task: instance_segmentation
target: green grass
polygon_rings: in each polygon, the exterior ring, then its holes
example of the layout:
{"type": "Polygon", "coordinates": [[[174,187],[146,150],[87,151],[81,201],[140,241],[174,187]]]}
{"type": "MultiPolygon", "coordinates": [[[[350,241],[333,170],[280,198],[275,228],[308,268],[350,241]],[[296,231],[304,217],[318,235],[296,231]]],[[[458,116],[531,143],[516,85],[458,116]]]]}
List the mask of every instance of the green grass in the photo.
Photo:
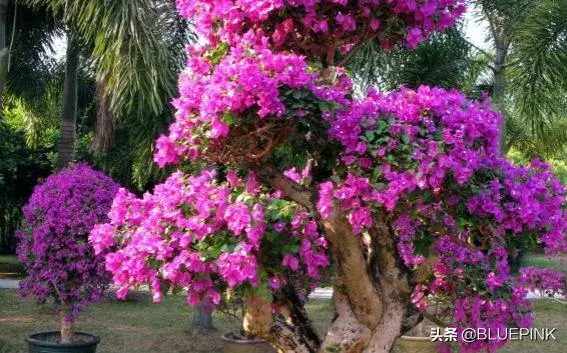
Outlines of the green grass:
{"type": "MultiPolygon", "coordinates": [[[[192,311],[184,302],[184,298],[167,296],[161,304],[151,304],[148,294],[137,292],[134,300],[124,301],[111,300],[88,308],[81,313],[77,325],[77,329],[100,335],[102,340],[97,353],[220,353],[222,349],[221,334],[230,330],[231,326],[224,317],[215,314],[214,318],[215,324],[219,331],[214,333],[195,333],[192,329],[192,311]]],[[[0,353],[25,353],[27,348],[23,340],[25,333],[46,330],[52,330],[57,328],[58,323],[50,307],[36,305],[32,301],[19,299],[13,290],[0,290],[0,353]]],[[[512,342],[502,349],[500,353],[566,353],[565,340],[567,340],[567,305],[550,300],[534,300],[533,305],[535,316],[534,327],[543,328],[557,328],[555,335],[557,341],[531,341],[512,342]]],[[[330,323],[333,313],[330,301],[318,300],[309,304],[308,310],[319,333],[323,334],[330,323]]]]}
{"type": "Polygon", "coordinates": [[[22,264],[19,263],[16,255],[0,255],[0,279],[5,279],[9,278],[14,279],[19,279],[23,277],[24,268],[22,264]]]}
{"type": "Polygon", "coordinates": [[[18,259],[16,255],[0,255],[0,264],[13,265],[18,265],[19,263],[18,259]]]}
{"type": "Polygon", "coordinates": [[[567,273],[567,262],[565,258],[561,257],[550,259],[544,254],[529,253],[523,256],[521,260],[521,267],[530,266],[542,268],[550,268],[561,271],[567,273]]]}
{"type": "MultiPolygon", "coordinates": [[[[159,304],[153,304],[146,293],[136,293],[137,300],[125,301],[111,300],[90,307],[81,312],[77,324],[77,329],[101,336],[101,343],[97,353],[184,353],[192,352],[201,353],[222,352],[222,343],[220,336],[224,333],[230,331],[233,326],[222,316],[215,313],[214,322],[219,332],[209,333],[195,333],[192,329],[192,311],[185,303],[185,298],[168,296],[159,304]]],[[[23,353],[28,351],[23,338],[26,333],[58,329],[58,320],[54,317],[51,307],[39,306],[28,300],[19,299],[13,290],[0,290],[0,353],[23,353]]],[[[323,333],[330,322],[332,313],[329,301],[315,301],[308,309],[319,332],[323,333]]]]}
{"type": "Polygon", "coordinates": [[[567,304],[560,303],[552,300],[541,299],[533,301],[532,309],[534,313],[534,320],[533,327],[538,328],[542,328],[557,329],[554,334],[556,341],[517,341],[511,342],[499,351],[501,353],[565,353],[567,350],[566,340],[567,342],[567,304]]]}

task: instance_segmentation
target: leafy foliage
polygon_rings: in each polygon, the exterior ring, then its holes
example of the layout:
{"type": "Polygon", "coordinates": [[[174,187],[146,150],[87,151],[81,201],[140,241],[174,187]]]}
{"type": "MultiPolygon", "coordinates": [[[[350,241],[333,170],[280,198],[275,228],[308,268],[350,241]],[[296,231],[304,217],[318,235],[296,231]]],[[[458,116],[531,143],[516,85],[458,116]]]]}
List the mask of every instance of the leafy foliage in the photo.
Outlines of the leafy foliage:
{"type": "Polygon", "coordinates": [[[21,208],[31,194],[34,185],[51,172],[52,166],[48,157],[52,149],[46,148],[31,151],[27,148],[24,133],[4,123],[0,123],[0,130],[0,244],[0,253],[12,253],[15,248],[15,239],[13,235],[20,225],[22,220],[21,208]]]}
{"type": "Polygon", "coordinates": [[[461,26],[450,29],[443,33],[434,33],[429,40],[419,44],[415,50],[409,50],[403,47],[397,47],[390,51],[384,51],[375,40],[367,43],[352,55],[349,61],[349,68],[352,72],[356,83],[362,87],[376,86],[386,90],[394,90],[402,86],[416,88],[422,85],[436,85],[447,88],[458,88],[474,96],[481,96],[474,91],[480,76],[486,68],[487,58],[472,47],[463,36],[461,26]]]}
{"type": "Polygon", "coordinates": [[[567,4],[563,1],[541,1],[529,14],[516,34],[514,46],[509,61],[509,89],[512,101],[512,112],[525,131],[526,137],[515,140],[518,147],[529,155],[537,155],[550,156],[564,151],[567,144],[567,137],[564,133],[567,115],[567,103],[566,99],[567,89],[567,4]],[[533,141],[531,148],[522,148],[523,143],[533,141]]]}

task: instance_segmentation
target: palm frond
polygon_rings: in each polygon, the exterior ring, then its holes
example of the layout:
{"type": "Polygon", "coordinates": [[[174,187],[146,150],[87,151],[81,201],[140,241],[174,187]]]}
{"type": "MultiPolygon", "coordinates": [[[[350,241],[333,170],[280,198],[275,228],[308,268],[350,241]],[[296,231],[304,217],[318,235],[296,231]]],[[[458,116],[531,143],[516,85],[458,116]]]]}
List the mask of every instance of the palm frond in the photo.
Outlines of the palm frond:
{"type": "Polygon", "coordinates": [[[553,120],[564,117],[567,110],[567,2],[562,1],[542,0],[526,20],[523,27],[518,34],[510,60],[509,75],[509,89],[512,96],[515,113],[531,126],[531,129],[541,137],[549,137],[545,131],[547,127],[554,124],[553,120]]]}
{"type": "Polygon", "coordinates": [[[355,80],[360,86],[367,87],[372,85],[384,90],[396,89],[401,86],[416,87],[423,84],[442,86],[448,88],[459,88],[471,93],[479,78],[487,68],[488,59],[483,53],[479,53],[464,37],[461,27],[449,29],[447,32],[434,34],[429,40],[421,44],[414,50],[408,50],[404,48],[398,48],[390,52],[386,52],[380,48],[379,43],[369,42],[353,55],[349,64],[349,69],[354,73],[355,80]]]}
{"type": "Polygon", "coordinates": [[[172,2],[147,0],[127,1],[114,1],[94,0],[87,2],[74,2],[71,11],[79,32],[85,41],[92,44],[92,57],[96,70],[96,75],[99,82],[104,80],[107,97],[111,111],[119,117],[132,116],[141,121],[151,116],[158,117],[167,107],[169,98],[174,96],[176,77],[184,57],[183,47],[185,43],[174,41],[179,38],[172,38],[171,33],[178,31],[179,21],[172,2]]]}
{"type": "Polygon", "coordinates": [[[50,56],[53,51],[53,39],[63,33],[61,25],[55,20],[50,12],[44,8],[37,6],[32,7],[25,1],[19,1],[17,15],[14,19],[14,7],[12,3],[8,10],[10,21],[8,25],[9,30],[15,29],[14,33],[9,33],[14,39],[12,44],[10,69],[7,81],[7,91],[25,100],[29,103],[39,103],[38,98],[42,97],[54,74],[57,64],[50,56]]]}

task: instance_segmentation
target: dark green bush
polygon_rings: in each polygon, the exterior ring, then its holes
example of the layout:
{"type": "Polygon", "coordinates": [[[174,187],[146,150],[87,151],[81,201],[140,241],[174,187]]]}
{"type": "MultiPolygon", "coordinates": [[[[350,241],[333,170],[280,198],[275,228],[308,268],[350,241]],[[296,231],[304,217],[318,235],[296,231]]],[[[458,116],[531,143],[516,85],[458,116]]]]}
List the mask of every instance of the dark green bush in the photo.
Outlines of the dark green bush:
{"type": "Polygon", "coordinates": [[[0,254],[13,253],[15,248],[15,240],[13,236],[14,231],[19,227],[22,217],[21,208],[30,196],[33,189],[40,179],[50,174],[52,170],[52,165],[48,157],[53,151],[49,148],[40,148],[33,150],[28,149],[24,133],[4,123],[0,123],[0,254]]]}

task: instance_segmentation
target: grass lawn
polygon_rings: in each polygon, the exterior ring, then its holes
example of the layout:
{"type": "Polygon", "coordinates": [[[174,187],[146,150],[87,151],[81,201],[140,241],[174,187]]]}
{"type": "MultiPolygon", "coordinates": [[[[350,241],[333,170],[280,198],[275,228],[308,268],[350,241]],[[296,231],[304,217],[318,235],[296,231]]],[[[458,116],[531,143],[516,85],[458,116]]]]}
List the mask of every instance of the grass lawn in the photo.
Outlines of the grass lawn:
{"type": "MultiPolygon", "coordinates": [[[[192,333],[192,316],[191,309],[185,305],[183,297],[166,297],[161,304],[152,304],[147,293],[136,293],[136,299],[125,302],[114,300],[92,306],[81,313],[78,324],[78,329],[99,335],[102,339],[98,353],[162,353],[221,352],[223,347],[219,336],[223,333],[234,327],[221,316],[215,314],[215,324],[219,331],[215,333],[192,333]]],[[[25,333],[29,332],[56,329],[58,323],[50,308],[36,305],[32,301],[19,299],[13,290],[0,290],[0,353],[25,353],[27,348],[23,340],[25,333]]],[[[567,336],[567,305],[549,300],[535,300],[534,304],[535,320],[534,327],[558,328],[555,335],[558,341],[512,342],[499,352],[506,353],[565,353],[567,336]]],[[[332,315],[331,302],[324,300],[316,300],[307,307],[318,331],[322,334],[330,322],[332,315]]]]}
{"type": "MultiPolygon", "coordinates": [[[[97,353],[189,353],[222,352],[222,342],[220,336],[234,328],[236,324],[215,313],[214,321],[219,332],[209,333],[197,333],[192,331],[192,311],[185,303],[183,297],[167,296],[161,304],[152,304],[148,293],[136,292],[128,302],[112,300],[89,307],[80,314],[77,329],[100,335],[102,340],[97,353]]],[[[38,306],[31,301],[18,298],[14,290],[0,289],[0,353],[27,353],[27,347],[23,339],[25,333],[57,329],[58,321],[49,306],[38,306]]],[[[532,341],[512,342],[498,352],[505,353],[567,353],[567,305],[549,300],[535,300],[533,306],[535,317],[534,327],[543,328],[557,328],[555,335],[558,341],[532,341]]],[[[316,300],[309,304],[308,308],[317,330],[322,335],[330,323],[332,316],[332,304],[326,300],[316,300]]],[[[522,260],[522,266],[551,267],[567,272],[567,265],[556,260],[549,260],[544,254],[527,254],[522,260]]],[[[0,278],[17,278],[22,269],[15,256],[0,255],[0,278]]]]}
{"type": "Polygon", "coordinates": [[[18,279],[23,278],[24,269],[23,265],[19,263],[16,255],[0,255],[0,279],[18,279]]]}
{"type": "Polygon", "coordinates": [[[556,341],[517,341],[511,342],[499,351],[501,353],[563,353],[567,352],[567,304],[563,304],[549,299],[539,299],[533,301],[532,309],[534,314],[534,328],[542,328],[557,329],[554,334],[556,341]]]}
{"type": "MultiPolygon", "coordinates": [[[[219,332],[211,333],[192,333],[192,314],[183,297],[167,296],[161,304],[152,304],[147,293],[136,293],[136,300],[126,301],[113,300],[92,306],[81,312],[77,325],[77,329],[101,336],[101,342],[97,353],[163,353],[222,352],[222,342],[220,338],[222,333],[230,331],[234,325],[227,321],[223,316],[214,314],[214,322],[219,332]]],[[[27,353],[27,347],[23,339],[25,333],[37,331],[57,329],[58,321],[48,306],[39,306],[28,300],[19,299],[14,290],[0,289],[0,353],[27,353]]],[[[317,328],[322,334],[331,321],[332,313],[330,301],[319,300],[312,303],[309,307],[309,311],[317,328]]]]}
{"type": "Polygon", "coordinates": [[[522,257],[521,262],[521,267],[530,266],[542,268],[550,268],[562,271],[567,273],[567,258],[563,257],[559,257],[550,259],[544,254],[530,253],[522,257]]]}

